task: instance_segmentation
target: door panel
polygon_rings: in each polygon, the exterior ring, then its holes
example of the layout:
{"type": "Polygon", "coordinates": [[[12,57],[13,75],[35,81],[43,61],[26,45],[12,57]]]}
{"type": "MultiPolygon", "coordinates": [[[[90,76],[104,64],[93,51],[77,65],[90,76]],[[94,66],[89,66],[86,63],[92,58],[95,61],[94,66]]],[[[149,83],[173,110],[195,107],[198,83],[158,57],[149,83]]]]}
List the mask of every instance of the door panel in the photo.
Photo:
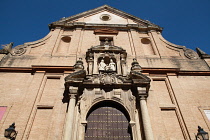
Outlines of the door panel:
{"type": "Polygon", "coordinates": [[[108,106],[103,106],[98,108],[97,108],[91,112],[87,118],[87,124],[85,136],[85,140],[132,140],[131,132],[130,131],[129,126],[129,122],[123,112],[116,108],[108,106]]]}

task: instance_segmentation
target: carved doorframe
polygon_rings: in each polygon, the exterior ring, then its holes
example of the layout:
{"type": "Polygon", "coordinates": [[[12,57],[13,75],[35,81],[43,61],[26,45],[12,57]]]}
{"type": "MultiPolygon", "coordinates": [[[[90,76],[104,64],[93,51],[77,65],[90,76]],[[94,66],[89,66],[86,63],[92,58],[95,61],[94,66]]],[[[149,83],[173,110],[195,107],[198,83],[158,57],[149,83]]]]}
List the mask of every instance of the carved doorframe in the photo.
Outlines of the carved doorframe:
{"type": "MultiPolygon", "coordinates": [[[[138,112],[136,104],[139,100],[135,99],[143,96],[147,98],[150,85],[150,79],[145,75],[141,73],[141,67],[135,58],[131,64],[131,69],[129,74],[127,73],[126,58],[127,54],[125,50],[120,47],[114,46],[96,46],[89,49],[86,54],[87,68],[87,72],[85,69],[83,63],[82,58],[78,59],[74,67],[75,72],[74,72],[65,77],[65,94],[68,99],[73,92],[77,97],[77,106],[78,112],[76,120],[78,120],[76,124],[74,123],[66,123],[70,126],[73,127],[77,126],[74,130],[74,135],[79,135],[79,140],[84,140],[85,132],[85,127],[87,123],[86,117],[88,112],[94,104],[101,101],[108,100],[114,101],[122,105],[127,111],[130,117],[130,123],[132,131],[132,135],[134,140],[141,140],[140,131],[138,112]],[[100,57],[107,57],[111,61],[112,57],[116,60],[115,65],[117,66],[117,70],[115,71],[112,69],[104,70],[100,71],[98,65],[99,64],[98,59],[100,57]],[[77,88],[77,90],[73,91],[74,88],[77,88]]],[[[141,100],[142,105],[146,100],[141,100]]],[[[66,134],[68,130],[69,129],[65,129],[66,134]]],[[[71,116],[71,114],[68,115],[71,116]]]]}
{"type": "MultiPolygon", "coordinates": [[[[130,121],[129,122],[131,128],[133,140],[139,140],[141,139],[140,136],[137,131],[139,131],[139,118],[135,116],[138,114],[135,104],[136,106],[136,100],[135,96],[133,96],[131,90],[125,91],[126,97],[122,98],[115,97],[113,96],[116,91],[116,90],[120,93],[119,89],[113,89],[111,93],[110,93],[111,98],[107,97],[103,94],[109,94],[105,92],[100,95],[102,96],[95,97],[96,92],[99,92],[98,89],[93,89],[93,90],[86,94],[86,88],[83,92],[83,94],[78,102],[80,102],[79,108],[80,112],[79,113],[80,123],[80,127],[78,131],[77,130],[77,134],[81,134],[78,139],[80,140],[84,140],[85,134],[85,128],[87,124],[87,120],[86,120],[88,113],[91,109],[94,106],[105,101],[115,102],[115,104],[117,104],[122,107],[126,111],[128,116],[129,116],[130,121]],[[92,94],[93,95],[89,94],[89,93],[91,92],[92,94]]],[[[120,92],[122,93],[124,92],[122,91],[120,92]]]]}

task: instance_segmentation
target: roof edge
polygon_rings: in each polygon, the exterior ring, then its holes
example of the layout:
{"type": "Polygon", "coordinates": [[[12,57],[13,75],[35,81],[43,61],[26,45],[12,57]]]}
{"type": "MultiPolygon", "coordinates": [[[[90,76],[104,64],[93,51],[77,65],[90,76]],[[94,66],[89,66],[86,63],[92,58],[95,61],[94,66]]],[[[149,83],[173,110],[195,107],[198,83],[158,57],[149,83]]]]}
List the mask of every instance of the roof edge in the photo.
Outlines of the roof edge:
{"type": "Polygon", "coordinates": [[[115,8],[105,4],[105,5],[89,10],[75,15],[65,18],[63,18],[57,21],[53,22],[50,25],[49,23],[49,27],[51,30],[51,26],[54,25],[60,24],[62,23],[66,23],[67,21],[76,19],[89,14],[99,12],[97,11],[106,10],[111,11],[124,16],[128,18],[133,19],[135,21],[144,23],[146,26],[151,27],[155,27],[160,29],[158,30],[162,30],[163,28],[155,24],[150,22],[151,21],[145,20],[142,19],[127,13],[123,11],[119,10],[115,8]]]}

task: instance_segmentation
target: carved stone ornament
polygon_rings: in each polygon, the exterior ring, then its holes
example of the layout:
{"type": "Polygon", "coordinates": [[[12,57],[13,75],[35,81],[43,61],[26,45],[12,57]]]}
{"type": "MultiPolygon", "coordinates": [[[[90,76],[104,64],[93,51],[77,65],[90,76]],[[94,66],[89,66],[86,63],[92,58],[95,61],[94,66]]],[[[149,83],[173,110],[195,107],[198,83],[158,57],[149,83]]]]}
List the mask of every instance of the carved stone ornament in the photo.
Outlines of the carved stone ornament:
{"type": "Polygon", "coordinates": [[[127,54],[125,50],[121,47],[116,46],[112,46],[108,45],[110,46],[106,46],[102,45],[104,46],[99,45],[97,46],[92,46],[90,49],[89,48],[87,53],[94,52],[96,53],[101,52],[99,53],[105,52],[120,53],[120,54],[125,53],[127,54]]]}
{"type": "Polygon", "coordinates": [[[77,71],[84,69],[82,58],[79,58],[79,60],[77,60],[76,64],[74,66],[74,70],[77,71]]]}
{"type": "Polygon", "coordinates": [[[104,59],[102,59],[98,66],[100,72],[101,71],[105,71],[106,70],[106,66],[108,66],[104,63],[104,59]]]}
{"type": "Polygon", "coordinates": [[[107,28],[105,29],[96,29],[94,32],[94,34],[113,34],[117,35],[118,33],[118,31],[116,30],[111,29],[107,28]]]}
{"type": "Polygon", "coordinates": [[[99,64],[98,66],[99,70],[100,71],[107,72],[111,72],[112,70],[112,72],[116,71],[116,63],[114,63],[112,59],[110,59],[110,63],[108,64],[109,65],[105,64],[104,59],[102,59],[99,64]]]}
{"type": "Polygon", "coordinates": [[[199,58],[198,54],[194,51],[190,49],[186,49],[184,53],[187,58],[192,59],[198,59],[199,58]]]}
{"type": "Polygon", "coordinates": [[[19,56],[25,53],[26,51],[26,46],[24,45],[18,45],[20,46],[16,46],[13,50],[12,48],[12,55],[16,55],[19,56]]]}
{"type": "Polygon", "coordinates": [[[0,54],[6,54],[11,53],[12,48],[13,44],[13,42],[10,43],[5,45],[1,45],[3,46],[3,49],[0,49],[0,54]]]}
{"type": "Polygon", "coordinates": [[[67,89],[69,87],[67,86],[74,85],[78,85],[78,84],[83,82],[83,80],[86,76],[86,71],[84,69],[83,63],[81,57],[76,63],[74,66],[74,68],[75,72],[72,73],[65,77],[65,85],[67,89]]]}
{"type": "Polygon", "coordinates": [[[136,58],[134,58],[132,63],[131,66],[132,64],[131,71],[141,72],[141,67],[137,61],[136,58]]]}
{"type": "Polygon", "coordinates": [[[117,83],[116,82],[115,77],[116,76],[110,73],[102,73],[104,74],[99,74],[99,79],[101,84],[105,85],[109,85],[117,83]]]}
{"type": "Polygon", "coordinates": [[[87,51],[86,56],[87,68],[88,74],[86,74],[86,71],[83,65],[83,63],[81,59],[77,60],[76,65],[75,63],[74,68],[75,72],[72,73],[66,77],[65,78],[65,86],[67,90],[69,86],[72,86],[80,88],[78,89],[89,88],[98,88],[102,86],[104,88],[108,87],[108,89],[116,89],[118,88],[133,89],[137,87],[146,87],[147,91],[148,91],[150,85],[150,81],[151,81],[147,76],[141,73],[141,67],[137,61],[136,59],[133,59],[130,75],[125,72],[126,68],[126,58],[127,54],[125,50],[123,48],[116,46],[110,46],[106,47],[104,43],[104,45],[100,45],[92,47],[87,51]]]}

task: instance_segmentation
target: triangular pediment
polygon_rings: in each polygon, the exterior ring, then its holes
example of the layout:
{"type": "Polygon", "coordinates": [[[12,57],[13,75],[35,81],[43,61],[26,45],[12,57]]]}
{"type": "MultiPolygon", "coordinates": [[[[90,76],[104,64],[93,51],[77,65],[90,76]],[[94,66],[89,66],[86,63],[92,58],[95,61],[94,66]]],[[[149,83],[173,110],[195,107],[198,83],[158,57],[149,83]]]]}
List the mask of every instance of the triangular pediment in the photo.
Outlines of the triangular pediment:
{"type": "Polygon", "coordinates": [[[103,5],[103,6],[87,11],[76,15],[65,18],[62,18],[61,20],[54,22],[53,23],[49,25],[51,27],[57,25],[61,25],[66,24],[66,25],[75,23],[86,24],[122,24],[126,25],[128,24],[135,25],[143,27],[155,27],[161,29],[159,26],[152,23],[146,20],[144,20],[134,16],[122,11],[107,5],[103,5]]]}

